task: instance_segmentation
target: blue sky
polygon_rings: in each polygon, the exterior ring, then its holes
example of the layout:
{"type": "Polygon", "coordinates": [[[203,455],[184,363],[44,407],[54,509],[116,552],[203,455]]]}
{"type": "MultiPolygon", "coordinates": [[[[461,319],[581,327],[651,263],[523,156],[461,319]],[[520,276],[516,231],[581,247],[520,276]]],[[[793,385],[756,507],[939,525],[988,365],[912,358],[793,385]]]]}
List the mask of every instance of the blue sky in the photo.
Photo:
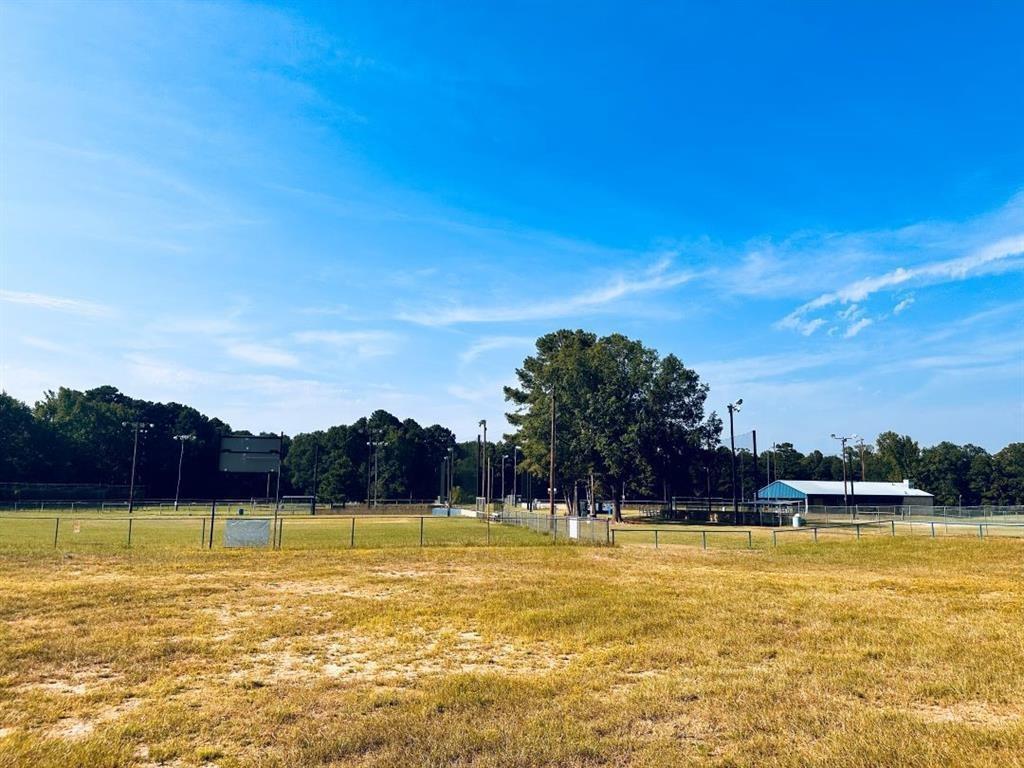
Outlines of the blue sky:
{"type": "Polygon", "coordinates": [[[803,449],[830,448],[829,432],[905,431],[926,443],[947,439],[995,448],[1024,437],[1024,9],[1014,4],[691,4],[373,3],[325,6],[162,3],[2,4],[0,12],[0,387],[32,403],[51,387],[113,384],[138,397],[186,402],[242,428],[298,432],[353,420],[380,407],[474,437],[479,418],[501,422],[502,390],[538,335],[564,326],[622,332],[681,358],[711,384],[711,407],[744,397],[739,429],[757,428],[761,445],[789,439],[803,449]]]}

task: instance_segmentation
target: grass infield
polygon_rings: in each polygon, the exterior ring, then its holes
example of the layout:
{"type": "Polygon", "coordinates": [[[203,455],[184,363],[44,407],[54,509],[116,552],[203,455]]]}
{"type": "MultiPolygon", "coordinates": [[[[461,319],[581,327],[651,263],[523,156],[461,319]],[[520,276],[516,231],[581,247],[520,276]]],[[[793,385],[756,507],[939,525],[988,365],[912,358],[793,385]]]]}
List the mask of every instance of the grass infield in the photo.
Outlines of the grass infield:
{"type": "Polygon", "coordinates": [[[155,547],[71,552],[27,546],[0,550],[0,766],[687,766],[1024,766],[1024,542],[1010,539],[931,538],[879,535],[815,545],[797,537],[777,549],[518,546],[257,551],[209,551],[155,547]]]}

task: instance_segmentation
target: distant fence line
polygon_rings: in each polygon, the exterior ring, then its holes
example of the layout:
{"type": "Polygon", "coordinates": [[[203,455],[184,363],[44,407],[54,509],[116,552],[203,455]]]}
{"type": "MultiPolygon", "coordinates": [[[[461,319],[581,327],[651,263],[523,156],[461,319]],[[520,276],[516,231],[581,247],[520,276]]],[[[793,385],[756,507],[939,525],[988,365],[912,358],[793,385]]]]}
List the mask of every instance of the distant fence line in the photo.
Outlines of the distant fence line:
{"type": "MultiPolygon", "coordinates": [[[[182,499],[176,503],[172,500],[137,500],[132,505],[135,514],[155,514],[159,515],[176,514],[207,514],[213,505],[220,511],[243,509],[249,514],[272,513],[276,510],[280,514],[333,515],[359,513],[364,509],[377,514],[386,514],[393,510],[406,512],[420,508],[420,513],[427,513],[435,501],[411,500],[379,500],[377,504],[360,502],[332,503],[318,503],[314,508],[310,503],[287,500],[278,502],[273,499],[248,498],[244,499],[182,499]]],[[[55,512],[66,513],[111,512],[128,511],[129,501],[87,500],[40,500],[9,502],[0,502],[0,513],[40,513],[55,512]]]]}
{"type": "Polygon", "coordinates": [[[533,534],[549,537],[552,544],[573,543],[592,545],[609,543],[609,522],[604,519],[574,518],[528,513],[505,515],[434,506],[430,514],[412,515],[301,515],[239,514],[228,505],[210,505],[204,514],[127,515],[122,513],[99,515],[41,515],[27,510],[14,514],[0,515],[0,544],[61,547],[98,546],[132,547],[141,534],[147,544],[158,546],[213,549],[225,530],[226,520],[266,521],[269,525],[269,549],[369,548],[399,546],[490,545],[494,544],[523,545],[539,543],[533,534]]]}

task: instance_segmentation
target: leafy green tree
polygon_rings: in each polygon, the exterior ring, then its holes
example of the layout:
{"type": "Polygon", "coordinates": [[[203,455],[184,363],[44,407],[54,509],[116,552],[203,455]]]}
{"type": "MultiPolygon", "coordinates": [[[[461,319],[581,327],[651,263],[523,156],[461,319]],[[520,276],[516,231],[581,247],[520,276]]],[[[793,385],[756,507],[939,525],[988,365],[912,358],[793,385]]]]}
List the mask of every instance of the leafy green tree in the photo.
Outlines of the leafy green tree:
{"type": "Polygon", "coordinates": [[[878,454],[884,469],[885,480],[898,482],[904,479],[912,479],[916,477],[920,455],[920,449],[917,442],[907,435],[900,435],[891,431],[887,431],[880,434],[876,439],[876,443],[878,454]]]}
{"type": "Polygon", "coordinates": [[[517,371],[518,386],[505,388],[506,398],[514,407],[507,417],[516,430],[512,440],[522,446],[528,471],[540,476],[547,474],[552,408],[554,402],[556,467],[563,497],[572,507],[577,483],[589,484],[612,497],[616,519],[620,519],[624,486],[650,492],[659,472],[666,472],[680,462],[699,462],[702,441],[708,428],[703,410],[708,388],[672,354],[663,358],[641,343],[616,333],[599,339],[591,332],[563,330],[538,338],[536,354],[529,356],[517,371]]]}

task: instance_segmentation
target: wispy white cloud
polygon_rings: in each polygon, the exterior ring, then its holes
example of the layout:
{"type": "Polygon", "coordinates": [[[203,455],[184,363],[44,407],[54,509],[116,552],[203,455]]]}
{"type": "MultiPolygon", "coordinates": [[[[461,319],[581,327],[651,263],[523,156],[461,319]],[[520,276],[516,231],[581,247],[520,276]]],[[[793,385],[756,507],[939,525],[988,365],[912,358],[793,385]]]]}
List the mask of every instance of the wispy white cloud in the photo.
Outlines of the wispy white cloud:
{"type": "Polygon", "coordinates": [[[427,326],[444,326],[457,324],[515,322],[558,318],[599,312],[615,302],[635,296],[667,291],[695,279],[695,272],[671,270],[671,258],[665,256],[635,278],[619,272],[613,275],[604,284],[564,297],[554,296],[540,297],[527,301],[519,299],[505,303],[496,302],[440,308],[427,307],[417,312],[403,312],[398,315],[399,319],[427,326]]]}
{"type": "Polygon", "coordinates": [[[522,336],[489,336],[478,339],[459,355],[461,363],[469,364],[485,353],[495,350],[513,348],[530,348],[536,340],[532,337],[522,336]]]}
{"type": "Polygon", "coordinates": [[[823,308],[837,304],[851,304],[865,301],[876,293],[892,290],[909,284],[922,285],[959,281],[1007,268],[1024,268],[1024,261],[1015,257],[1024,256],[1024,235],[1015,235],[1003,238],[979,248],[965,256],[931,262],[909,268],[900,267],[880,275],[858,279],[836,290],[823,294],[800,306],[777,323],[777,327],[796,330],[805,334],[809,323],[807,316],[823,308]]]}
{"type": "Polygon", "coordinates": [[[402,339],[398,334],[385,331],[336,331],[310,330],[293,333],[293,338],[296,342],[304,344],[320,344],[329,346],[338,350],[347,351],[363,359],[393,355],[398,349],[402,339]]]}
{"type": "Polygon", "coordinates": [[[62,312],[87,317],[105,317],[114,315],[114,311],[111,307],[93,302],[30,292],[23,292],[0,289],[0,300],[7,303],[31,306],[42,309],[62,312]]]}
{"type": "Polygon", "coordinates": [[[844,333],[844,338],[852,338],[856,336],[864,329],[874,322],[871,318],[864,317],[854,322],[848,327],[844,333]]]}
{"type": "Polygon", "coordinates": [[[55,354],[67,354],[72,351],[65,345],[46,339],[34,336],[23,336],[20,340],[23,345],[55,354]]]}
{"type": "Polygon", "coordinates": [[[913,294],[911,294],[897,303],[892,310],[892,315],[898,315],[910,307],[915,302],[915,298],[913,294]]]}
{"type": "Polygon", "coordinates": [[[284,350],[264,344],[249,342],[230,342],[225,345],[225,351],[229,356],[242,361],[262,366],[277,367],[295,367],[300,362],[296,356],[284,350]]]}

